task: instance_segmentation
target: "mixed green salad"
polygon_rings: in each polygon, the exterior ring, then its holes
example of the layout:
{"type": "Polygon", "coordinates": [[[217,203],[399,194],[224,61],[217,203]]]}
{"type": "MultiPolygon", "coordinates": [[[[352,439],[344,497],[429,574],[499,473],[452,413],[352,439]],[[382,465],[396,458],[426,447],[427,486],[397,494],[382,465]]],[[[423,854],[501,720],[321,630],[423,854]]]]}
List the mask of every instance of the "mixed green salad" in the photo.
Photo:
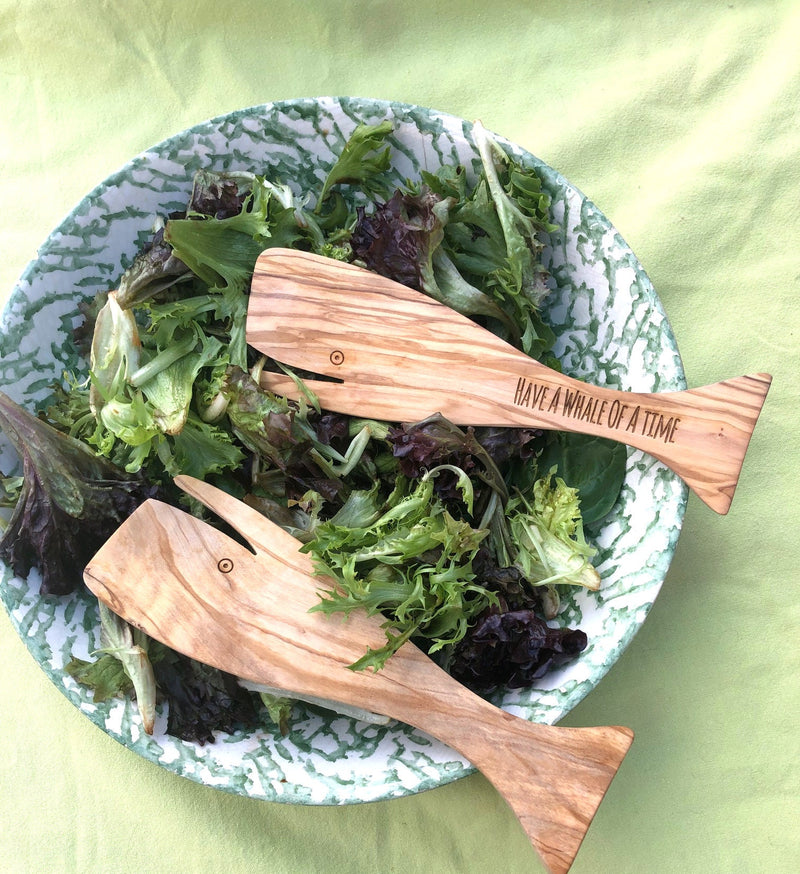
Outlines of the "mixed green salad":
{"type": "MultiPolygon", "coordinates": [[[[41,409],[29,413],[0,392],[0,426],[21,457],[21,470],[0,474],[0,507],[7,507],[0,556],[19,577],[39,569],[42,597],[66,597],[83,586],[82,571],[94,553],[141,501],[154,496],[208,519],[208,512],[173,486],[173,477],[182,472],[208,481],[250,504],[296,537],[332,586],[322,585],[318,610],[337,614],[361,608],[384,617],[385,645],[364,653],[352,670],[379,670],[397,648],[411,639],[464,684],[485,696],[500,688],[520,688],[579,655],[588,643],[583,631],[560,623],[562,599],[574,586],[597,590],[601,583],[584,529],[601,521],[616,501],[625,471],[625,446],[595,438],[523,428],[459,428],[434,411],[422,422],[382,422],[322,410],[300,371],[291,373],[300,389],[298,402],[261,388],[260,373],[286,368],[249,348],[244,337],[247,298],[255,260],[267,247],[292,247],[351,262],[413,287],[479,322],[532,357],[558,369],[553,334],[541,312],[552,283],[541,259],[545,236],[558,230],[549,217],[550,201],[536,172],[517,161],[478,123],[473,130],[480,170],[454,164],[398,183],[392,162],[393,125],[387,122],[357,127],[316,191],[298,191],[294,180],[273,178],[268,165],[249,172],[198,171],[184,212],[157,216],[152,235],[113,289],[82,302],[74,340],[86,363],[84,372],[64,374],[41,409]]],[[[273,719],[287,732],[293,698],[284,692],[244,688],[236,679],[166,648],[100,606],[100,647],[89,660],[73,659],[66,669],[99,700],[134,693],[146,730],[152,731],[156,702],[168,702],[168,733],[197,743],[211,742],[216,733],[273,719]]]]}

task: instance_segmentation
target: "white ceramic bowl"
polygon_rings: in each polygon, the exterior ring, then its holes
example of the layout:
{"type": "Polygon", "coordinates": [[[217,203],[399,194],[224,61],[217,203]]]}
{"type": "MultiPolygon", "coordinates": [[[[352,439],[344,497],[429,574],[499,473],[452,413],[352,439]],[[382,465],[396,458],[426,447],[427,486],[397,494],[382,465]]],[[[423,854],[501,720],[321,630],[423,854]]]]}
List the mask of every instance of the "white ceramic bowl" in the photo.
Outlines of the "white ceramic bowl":
{"type": "MultiPolygon", "coordinates": [[[[200,168],[253,170],[302,190],[320,181],[357,123],[393,119],[396,167],[401,177],[413,177],[419,169],[435,170],[442,162],[461,162],[474,170],[478,164],[467,121],[417,106],[366,99],[322,98],[280,102],[241,110],[192,127],[141,154],[91,191],[49,236],[11,294],[0,324],[0,385],[9,394],[29,407],[48,396],[48,385],[65,370],[85,369],[70,343],[79,299],[113,287],[149,234],[156,215],[185,208],[194,171],[200,168]]],[[[97,645],[96,605],[86,592],[63,598],[40,598],[38,573],[23,582],[1,566],[0,595],[22,640],[58,688],[98,726],[132,750],[174,772],[211,786],[261,799],[308,804],[360,802],[406,795],[454,780],[473,771],[469,763],[443,745],[402,724],[370,725],[299,704],[288,738],[270,729],[221,737],[215,744],[202,747],[165,735],[166,715],[161,712],[152,738],[141,731],[134,704],[121,700],[100,704],[62,670],[72,656],[86,658],[97,645]]],[[[564,178],[524,150],[497,137],[519,159],[538,170],[552,199],[553,220],[559,227],[544,255],[557,286],[547,306],[547,316],[559,336],[556,348],[566,372],[592,382],[636,391],[679,390],[686,387],[674,338],[654,290],[639,262],[603,214],[564,178]]],[[[657,594],[671,560],[686,505],[687,489],[663,464],[637,451],[630,451],[621,498],[594,538],[604,585],[598,594],[583,591],[569,602],[565,620],[587,632],[590,646],[575,662],[544,677],[533,689],[502,694],[497,700],[506,709],[532,720],[554,724],[600,682],[642,624],[657,594]]],[[[15,459],[0,436],[0,469],[8,471],[15,459]]]]}

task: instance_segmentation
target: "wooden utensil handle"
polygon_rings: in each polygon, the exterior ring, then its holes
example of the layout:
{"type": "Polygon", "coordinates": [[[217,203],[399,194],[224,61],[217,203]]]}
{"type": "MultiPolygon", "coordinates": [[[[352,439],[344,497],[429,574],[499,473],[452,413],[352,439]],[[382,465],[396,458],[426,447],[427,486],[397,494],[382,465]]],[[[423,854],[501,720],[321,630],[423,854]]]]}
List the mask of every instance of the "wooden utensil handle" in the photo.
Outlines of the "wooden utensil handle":
{"type": "Polygon", "coordinates": [[[630,743],[632,734],[624,728],[566,729],[531,724],[502,711],[466,689],[410,642],[399,649],[380,672],[350,670],[348,666],[369,647],[378,646],[385,639],[381,618],[358,610],[345,621],[310,610],[320,602],[309,556],[298,551],[300,543],[245,504],[201,481],[179,476],[176,483],[227,521],[249,541],[248,547],[182,510],[152,499],[141,505],[93,558],[83,573],[87,586],[117,614],[171,648],[244,679],[367,708],[413,725],[457,749],[481,770],[510,803],[534,846],[553,873],[566,871],[630,743]]]}
{"type": "Polygon", "coordinates": [[[769,374],[747,376],[684,392],[638,394],[611,390],[571,379],[533,360],[481,326],[421,293],[353,265],[294,250],[269,249],[259,257],[254,274],[247,318],[247,342],[283,363],[337,379],[339,384],[315,384],[322,405],[334,411],[387,420],[415,421],[438,411],[457,425],[534,426],[593,434],[628,444],[652,454],[676,471],[708,506],[723,514],[728,511],[750,437],[771,381],[769,374]]]}
{"type": "Polygon", "coordinates": [[[472,724],[466,737],[443,737],[444,742],[463,753],[492,784],[508,803],[548,870],[556,874],[565,874],[570,868],[599,806],[632,742],[633,733],[625,727],[561,728],[531,724],[514,718],[503,711],[497,711],[497,717],[480,725],[472,724]],[[488,732],[478,749],[470,742],[473,736],[482,731],[488,732]]]}
{"type": "Polygon", "coordinates": [[[502,733],[496,725],[490,741],[484,748],[484,756],[475,758],[477,765],[511,807],[528,837],[549,870],[555,874],[564,874],[570,869],[590,824],[633,739],[633,733],[625,727],[561,728],[537,726],[538,749],[534,752],[526,735],[529,724],[512,724],[502,733]],[[549,785],[547,807],[543,806],[537,791],[544,779],[549,785]],[[561,732],[557,745],[550,744],[553,730],[561,732]],[[534,771],[539,779],[535,783],[524,776],[534,771]]]}
{"type": "Polygon", "coordinates": [[[370,677],[375,687],[374,708],[422,730],[458,751],[477,767],[507,801],[548,869],[556,874],[568,871],[597,809],[632,742],[634,733],[626,727],[566,728],[530,723],[498,708],[466,689],[433,664],[416,648],[407,644],[392,657],[380,673],[370,677]]]}
{"type": "MultiPolygon", "coordinates": [[[[501,397],[498,375],[491,374],[483,385],[488,397],[494,399],[504,412],[506,425],[528,425],[589,434],[625,443],[658,458],[682,478],[705,503],[721,515],[728,512],[739,477],[747,448],[771,381],[769,374],[744,376],[686,391],[655,393],[624,392],[588,384],[542,368],[533,368],[528,375],[520,375],[521,367],[516,367],[508,373],[508,379],[501,397]]],[[[464,419],[457,409],[455,422],[464,419]]]]}

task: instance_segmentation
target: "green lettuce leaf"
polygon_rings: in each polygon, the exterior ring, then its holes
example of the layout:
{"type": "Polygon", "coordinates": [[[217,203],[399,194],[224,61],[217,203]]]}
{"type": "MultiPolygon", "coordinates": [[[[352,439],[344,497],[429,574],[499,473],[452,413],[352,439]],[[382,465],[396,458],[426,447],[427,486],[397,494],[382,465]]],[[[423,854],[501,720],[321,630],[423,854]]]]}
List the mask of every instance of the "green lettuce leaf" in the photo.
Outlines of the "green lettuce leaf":
{"type": "Polygon", "coordinates": [[[79,683],[92,690],[94,701],[98,703],[104,702],[116,697],[127,696],[133,692],[134,686],[121,661],[110,653],[104,653],[92,662],[74,657],[65,665],[65,671],[79,683]]]}
{"type": "Polygon", "coordinates": [[[152,736],[154,728],[156,697],[156,684],[152,665],[148,654],[149,638],[139,630],[134,628],[113,612],[103,602],[98,602],[101,624],[101,651],[114,657],[121,665],[133,688],[144,731],[152,736]]]}
{"type": "Polygon", "coordinates": [[[141,344],[138,325],[132,312],[121,307],[114,292],[110,292],[105,303],[96,318],[90,353],[91,383],[89,397],[90,408],[96,416],[103,406],[118,393],[130,375],[138,369],[140,364],[141,344]]]}
{"type": "Polygon", "coordinates": [[[173,476],[182,473],[201,479],[226,472],[239,470],[245,462],[245,455],[241,448],[234,442],[233,435],[226,429],[202,421],[194,414],[190,412],[181,430],[161,451],[161,459],[166,471],[173,476]]]}
{"type": "Polygon", "coordinates": [[[627,458],[627,447],[622,443],[594,436],[568,432],[550,432],[548,442],[539,459],[539,464],[544,471],[556,466],[559,475],[567,485],[577,490],[580,496],[580,510],[583,524],[587,526],[601,520],[611,511],[619,495],[626,474],[627,458]]]}
{"type": "Polygon", "coordinates": [[[369,269],[400,283],[423,291],[434,299],[467,316],[483,316],[499,320],[513,333],[517,330],[512,320],[492,298],[466,280],[441,247],[450,204],[423,185],[418,191],[396,191],[388,201],[376,205],[369,214],[362,207],[357,210],[358,217],[350,242],[354,255],[369,269]]]}
{"type": "Polygon", "coordinates": [[[129,309],[163,292],[177,284],[191,279],[191,271],[174,253],[173,248],[164,239],[164,225],[160,220],[152,239],[136,256],[131,266],[125,271],[120,280],[117,295],[119,305],[124,309],[129,309]]]}
{"type": "Polygon", "coordinates": [[[319,196],[317,212],[327,199],[333,187],[343,184],[357,184],[372,197],[383,195],[386,190],[386,182],[380,178],[390,167],[390,147],[382,148],[393,129],[392,121],[386,120],[375,125],[359,124],[352,133],[326,178],[319,196]]]}
{"type": "Polygon", "coordinates": [[[171,245],[174,255],[208,286],[210,294],[216,296],[215,316],[226,323],[229,336],[229,352],[231,362],[242,368],[247,369],[247,349],[245,337],[247,294],[255,263],[262,251],[272,246],[292,246],[301,235],[292,205],[287,201],[281,202],[281,195],[287,195],[289,189],[281,189],[258,177],[252,177],[252,189],[243,199],[240,213],[221,218],[191,212],[186,218],[168,220],[164,233],[164,240],[171,245]]]}
{"type": "Polygon", "coordinates": [[[200,347],[184,355],[144,381],[136,380],[137,384],[153,409],[153,420],[160,430],[166,434],[173,435],[180,433],[188,418],[195,382],[202,369],[226,364],[228,360],[227,353],[222,342],[216,338],[201,334],[192,345],[200,347]]]}
{"type": "Polygon", "coordinates": [[[600,589],[600,576],[590,561],[597,551],[588,544],[584,536],[578,491],[566,485],[562,478],[556,477],[554,467],[547,475],[540,478],[534,483],[532,500],[518,494],[510,499],[505,512],[514,546],[513,565],[522,572],[529,584],[536,586],[553,586],[559,584],[577,585],[592,590],[600,589]]]}
{"type": "MultiPolygon", "coordinates": [[[[371,615],[383,613],[386,644],[378,649],[370,649],[351,666],[355,671],[370,668],[379,670],[396,650],[412,637],[424,640],[429,652],[434,652],[463,638],[472,618],[496,600],[495,595],[476,582],[471,563],[488,531],[472,528],[467,522],[456,520],[433,495],[433,480],[439,470],[435,469],[426,474],[410,492],[401,483],[378,518],[360,527],[339,525],[334,518],[315,527],[314,539],[302,548],[311,554],[318,572],[334,579],[337,585],[326,592],[316,610],[326,613],[347,613],[356,609],[364,609],[371,615]]],[[[467,501],[471,500],[469,477],[458,477],[467,501]]],[[[365,520],[374,518],[374,513],[367,513],[365,520]]]]}

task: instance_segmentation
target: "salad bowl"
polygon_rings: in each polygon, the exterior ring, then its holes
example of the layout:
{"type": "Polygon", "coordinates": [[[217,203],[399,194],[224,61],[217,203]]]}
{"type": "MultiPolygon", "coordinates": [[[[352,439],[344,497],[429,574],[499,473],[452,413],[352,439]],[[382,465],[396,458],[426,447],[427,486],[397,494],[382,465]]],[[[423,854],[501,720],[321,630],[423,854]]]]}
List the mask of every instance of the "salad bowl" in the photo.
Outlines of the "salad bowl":
{"type": "MultiPolygon", "coordinates": [[[[64,372],[85,372],[86,365],[72,343],[72,331],[80,322],[79,303],[114,287],[152,232],[156,218],[185,208],[196,170],[260,172],[300,193],[319,183],[354,129],[361,123],[393,122],[392,160],[399,179],[453,163],[477,171],[478,155],[470,137],[471,123],[447,114],[408,104],[356,98],[308,98],[251,107],[198,124],[143,152],[92,190],[52,232],[11,293],[0,323],[1,390],[30,410],[45,402],[64,372]]],[[[213,744],[190,743],[166,734],[166,714],[159,709],[152,735],[142,730],[134,703],[124,698],[99,702],[64,669],[72,657],[87,659],[99,647],[97,602],[86,590],[65,596],[40,596],[36,570],[24,581],[0,566],[0,595],[16,631],[56,687],[97,726],[131,750],[173,772],[203,784],[258,799],[301,804],[345,804],[398,797],[442,785],[473,772],[471,764],[450,749],[401,722],[370,722],[298,701],[286,736],[267,722],[258,729],[219,735],[213,744]]],[[[542,257],[554,285],[542,309],[556,336],[554,351],[567,374],[612,388],[644,392],[686,389],[684,375],[675,340],[660,302],[641,264],[603,213],[560,174],[517,145],[497,138],[522,165],[536,170],[551,201],[551,230],[542,257]]],[[[578,659],[538,679],[531,688],[494,693],[493,702],[528,720],[554,724],[595,688],[636,634],[658,594],[678,539],[687,499],[687,486],[660,461],[631,448],[622,489],[613,509],[586,533],[597,550],[595,564],[603,582],[598,592],[584,590],[565,599],[563,619],[587,632],[589,643],[578,659]]],[[[0,468],[5,474],[19,464],[13,451],[0,435],[0,468]]]]}

